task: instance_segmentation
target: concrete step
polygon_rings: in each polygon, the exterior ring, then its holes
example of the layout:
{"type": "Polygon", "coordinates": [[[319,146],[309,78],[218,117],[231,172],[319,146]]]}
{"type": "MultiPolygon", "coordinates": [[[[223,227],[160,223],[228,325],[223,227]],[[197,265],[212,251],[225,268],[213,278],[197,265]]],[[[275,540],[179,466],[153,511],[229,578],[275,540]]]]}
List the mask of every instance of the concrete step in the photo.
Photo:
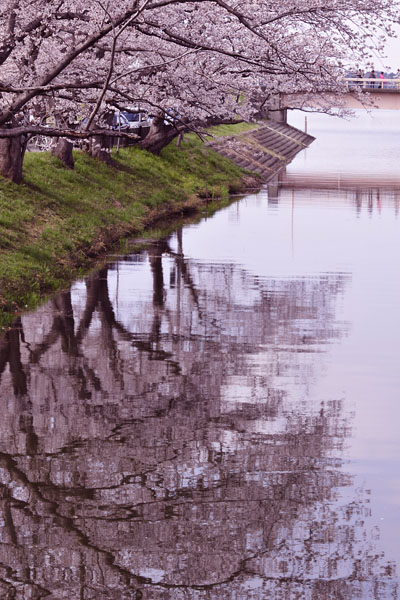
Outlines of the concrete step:
{"type": "Polygon", "coordinates": [[[263,166],[270,167],[278,161],[280,160],[278,158],[271,155],[266,154],[265,156],[257,160],[257,162],[263,165],[263,166]]]}

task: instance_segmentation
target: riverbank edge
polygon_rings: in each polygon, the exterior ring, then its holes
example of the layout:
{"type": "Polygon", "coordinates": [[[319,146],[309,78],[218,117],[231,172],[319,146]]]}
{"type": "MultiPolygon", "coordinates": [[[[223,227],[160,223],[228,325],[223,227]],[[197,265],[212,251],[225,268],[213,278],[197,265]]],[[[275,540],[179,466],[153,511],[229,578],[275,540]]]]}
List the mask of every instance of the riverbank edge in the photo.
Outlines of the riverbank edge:
{"type": "Polygon", "coordinates": [[[73,280],[105,260],[105,255],[131,236],[141,235],[161,221],[165,222],[206,211],[210,214],[232,201],[235,196],[255,192],[283,170],[296,154],[309,145],[315,138],[288,125],[267,120],[259,123],[239,123],[210,129],[214,143],[206,144],[193,134],[188,135],[182,144],[170,143],[158,157],[137,147],[123,148],[112,155],[112,165],[107,165],[80,151],[75,152],[75,169],[66,169],[59,160],[46,153],[27,153],[24,163],[23,184],[19,186],[0,178],[0,330],[9,325],[21,311],[35,308],[51,294],[68,286],[73,280]]]}
{"type": "Polygon", "coordinates": [[[160,222],[197,214],[206,210],[208,214],[227,204],[236,196],[258,191],[263,183],[260,177],[236,165],[193,137],[179,147],[172,143],[159,157],[135,148],[123,149],[113,157],[113,166],[107,166],[78,151],[75,156],[75,171],[64,169],[58,160],[45,153],[27,155],[23,184],[19,186],[0,179],[0,328],[4,329],[24,310],[33,309],[50,295],[68,285],[76,278],[105,260],[105,255],[129,236],[140,235],[160,222]],[[106,184],[107,178],[112,179],[111,186],[106,184]]]}

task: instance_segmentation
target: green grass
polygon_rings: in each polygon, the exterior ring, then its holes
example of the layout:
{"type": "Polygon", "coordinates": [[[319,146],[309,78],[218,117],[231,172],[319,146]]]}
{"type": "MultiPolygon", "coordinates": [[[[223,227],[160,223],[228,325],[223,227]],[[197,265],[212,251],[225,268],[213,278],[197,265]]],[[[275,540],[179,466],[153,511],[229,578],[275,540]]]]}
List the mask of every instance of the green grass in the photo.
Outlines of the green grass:
{"type": "MultiPolygon", "coordinates": [[[[243,191],[246,172],[218,154],[201,142],[197,136],[188,135],[179,148],[174,142],[162,151],[161,156],[155,156],[136,147],[124,148],[112,156],[116,166],[110,166],[93,159],[84,153],[75,152],[75,170],[65,169],[59,161],[47,153],[27,153],[24,162],[23,183],[18,186],[0,177],[0,326],[6,325],[21,308],[35,306],[45,294],[68,284],[77,273],[90,266],[97,257],[118,240],[129,234],[141,232],[159,218],[194,210],[206,204],[200,199],[212,200],[227,201],[230,193],[243,191]]],[[[239,133],[249,128],[247,123],[213,129],[214,134],[239,133]]]]}
{"type": "Polygon", "coordinates": [[[208,132],[214,135],[221,136],[225,136],[238,135],[242,133],[245,133],[258,127],[260,125],[253,123],[240,122],[230,125],[219,125],[215,127],[209,128],[208,132]]]}

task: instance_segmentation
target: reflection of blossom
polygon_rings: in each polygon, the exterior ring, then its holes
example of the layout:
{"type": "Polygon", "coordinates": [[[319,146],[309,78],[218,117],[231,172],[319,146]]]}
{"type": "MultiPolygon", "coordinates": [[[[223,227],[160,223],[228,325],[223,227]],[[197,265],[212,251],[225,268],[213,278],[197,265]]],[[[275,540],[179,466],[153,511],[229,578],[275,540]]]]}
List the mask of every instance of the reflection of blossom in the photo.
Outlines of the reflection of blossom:
{"type": "MultiPolygon", "coordinates": [[[[243,293],[252,277],[234,265],[212,267],[186,262],[182,255],[172,255],[166,241],[149,247],[148,260],[141,263],[151,287],[136,300],[130,292],[123,298],[125,321],[121,319],[107,289],[116,272],[105,269],[77,286],[75,295],[65,292],[34,314],[24,316],[15,335],[4,339],[0,389],[8,401],[0,429],[0,476],[3,492],[1,565],[13,565],[13,580],[0,584],[7,593],[23,579],[33,598],[46,589],[55,597],[122,598],[206,600],[233,598],[363,598],[384,569],[392,569],[381,555],[376,559],[373,542],[367,534],[364,496],[340,505],[336,490],[352,484],[336,456],[348,431],[348,419],[339,400],[312,406],[307,393],[324,358],[324,345],[343,333],[343,325],[334,322],[334,300],[345,284],[343,276],[326,276],[309,281],[252,281],[252,299],[243,293]],[[164,262],[168,264],[170,278],[165,277],[164,262]]],[[[379,579],[380,594],[395,588],[391,578],[379,579]]],[[[121,277],[125,266],[129,276],[129,262],[123,263],[117,275],[121,277]]]]}

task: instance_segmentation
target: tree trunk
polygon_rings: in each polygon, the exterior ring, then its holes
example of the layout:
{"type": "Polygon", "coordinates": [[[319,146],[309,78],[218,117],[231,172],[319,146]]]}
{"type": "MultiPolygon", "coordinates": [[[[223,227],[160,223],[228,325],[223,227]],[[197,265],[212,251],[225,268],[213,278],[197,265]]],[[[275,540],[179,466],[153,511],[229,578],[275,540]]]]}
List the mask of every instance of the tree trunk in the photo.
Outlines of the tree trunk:
{"type": "Polygon", "coordinates": [[[74,169],[73,148],[73,143],[68,140],[64,138],[59,138],[59,139],[55,147],[52,147],[51,154],[61,160],[64,166],[70,169],[74,169]]]}
{"type": "Polygon", "coordinates": [[[20,137],[0,138],[0,174],[16,183],[20,183],[22,179],[23,149],[24,151],[21,136],[20,137]]]}
{"type": "Polygon", "coordinates": [[[179,133],[178,129],[172,125],[165,125],[163,117],[154,117],[149,131],[147,135],[140,143],[141,148],[158,155],[164,147],[170,143],[179,133]]]}
{"type": "Polygon", "coordinates": [[[104,134],[100,135],[91,137],[90,148],[90,155],[94,158],[96,158],[108,164],[111,164],[111,138],[104,134]]]}

